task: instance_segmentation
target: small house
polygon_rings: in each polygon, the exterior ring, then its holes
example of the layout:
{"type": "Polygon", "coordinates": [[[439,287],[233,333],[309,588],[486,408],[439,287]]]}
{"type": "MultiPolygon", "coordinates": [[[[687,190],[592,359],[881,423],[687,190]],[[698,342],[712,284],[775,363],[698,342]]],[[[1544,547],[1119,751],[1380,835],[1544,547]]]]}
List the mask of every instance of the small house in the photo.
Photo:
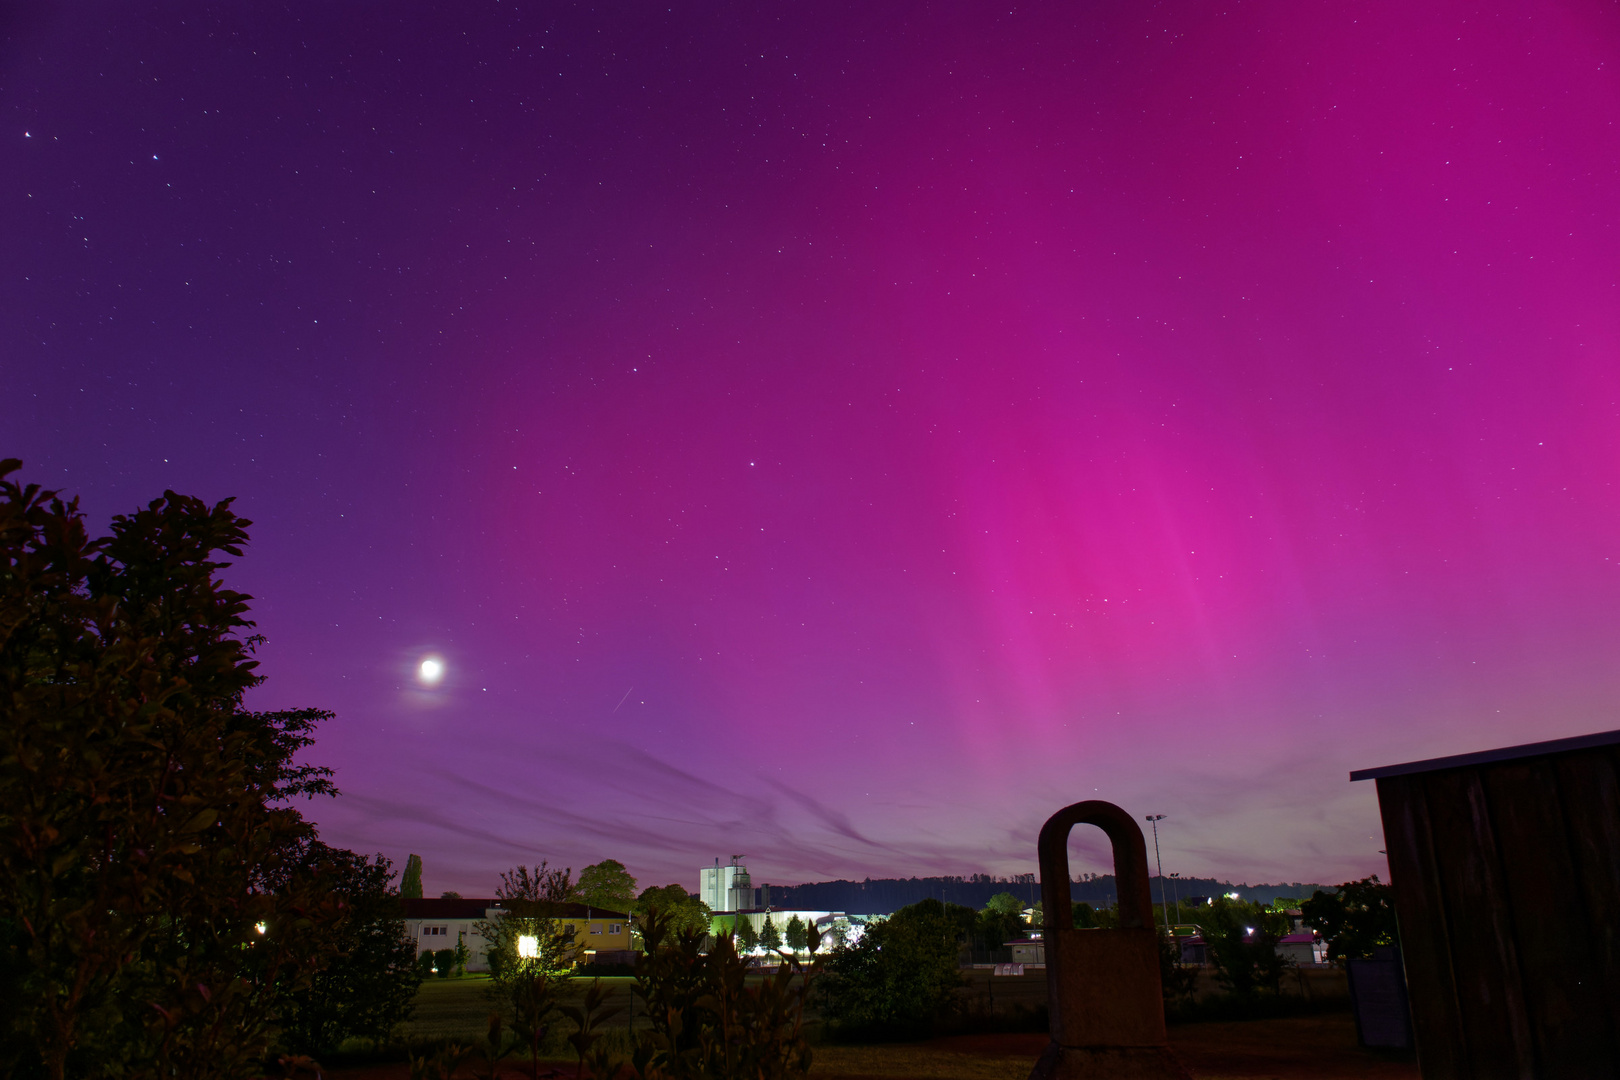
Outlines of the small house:
{"type": "Polygon", "coordinates": [[[1323,946],[1314,932],[1308,931],[1300,931],[1283,936],[1276,943],[1275,950],[1278,955],[1298,965],[1311,965],[1319,963],[1323,946]]]}
{"type": "Polygon", "coordinates": [[[1039,938],[1029,938],[1008,941],[1004,944],[1011,952],[1012,964],[1027,965],[1031,964],[1042,965],[1046,963],[1044,947],[1044,941],[1039,938]]]}

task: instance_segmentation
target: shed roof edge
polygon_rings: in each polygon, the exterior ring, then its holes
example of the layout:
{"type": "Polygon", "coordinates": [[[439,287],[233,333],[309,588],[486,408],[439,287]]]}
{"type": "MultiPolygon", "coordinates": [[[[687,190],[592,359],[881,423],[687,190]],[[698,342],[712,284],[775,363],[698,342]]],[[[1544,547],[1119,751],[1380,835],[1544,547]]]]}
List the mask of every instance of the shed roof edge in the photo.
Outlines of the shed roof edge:
{"type": "Polygon", "coordinates": [[[1534,743],[1353,771],[1348,775],[1351,782],[1443,770],[1540,756],[1596,747],[1620,744],[1620,730],[1615,730],[1534,743]]]}

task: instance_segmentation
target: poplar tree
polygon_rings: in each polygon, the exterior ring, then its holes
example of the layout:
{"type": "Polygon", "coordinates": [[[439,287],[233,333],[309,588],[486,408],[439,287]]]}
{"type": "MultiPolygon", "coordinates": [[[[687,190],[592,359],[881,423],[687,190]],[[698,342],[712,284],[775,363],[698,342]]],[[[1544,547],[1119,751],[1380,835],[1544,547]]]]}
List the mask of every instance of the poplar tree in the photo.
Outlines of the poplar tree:
{"type": "Polygon", "coordinates": [[[419,899],[424,897],[422,875],[423,865],[420,855],[410,854],[402,874],[400,889],[400,898],[419,899]]]}

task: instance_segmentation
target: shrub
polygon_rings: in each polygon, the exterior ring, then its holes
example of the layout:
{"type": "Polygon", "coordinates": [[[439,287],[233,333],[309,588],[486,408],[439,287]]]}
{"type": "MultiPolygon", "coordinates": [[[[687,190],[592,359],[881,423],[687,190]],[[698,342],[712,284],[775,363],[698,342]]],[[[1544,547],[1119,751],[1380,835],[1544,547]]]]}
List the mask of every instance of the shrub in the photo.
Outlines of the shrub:
{"type": "Polygon", "coordinates": [[[905,1038],[925,1035],[951,1021],[958,1005],[957,990],[963,984],[959,968],[960,926],[939,901],[928,899],[903,909],[869,927],[857,945],[835,948],[828,958],[820,989],[824,1016],[839,1035],[856,1038],[905,1038]]]}
{"type": "MultiPolygon", "coordinates": [[[[704,953],[705,933],[689,927],[672,933],[669,919],[653,908],[643,916],[643,933],[647,951],[638,958],[635,991],[652,1026],[637,1037],[628,1065],[637,1080],[782,1080],[807,1074],[813,1054],[804,1035],[803,1008],[817,964],[803,965],[792,959],[755,986],[744,985],[753,964],[736,952],[731,935],[721,934],[704,953]]],[[[575,1043],[595,1077],[612,1077],[623,1067],[604,1042],[600,1045],[575,1043]]],[[[576,1025],[583,1034],[589,1026],[576,1017],[576,1025]]]]}
{"type": "Polygon", "coordinates": [[[1288,926],[1287,916],[1267,910],[1263,905],[1221,897],[1200,911],[1201,927],[1209,960],[1215,969],[1217,982],[1236,997],[1245,998],[1263,992],[1273,995],[1279,993],[1281,978],[1294,964],[1276,952],[1276,943],[1288,926]]]}
{"type": "Polygon", "coordinates": [[[409,1017],[421,978],[413,942],[401,933],[402,908],[397,894],[390,891],[391,863],[379,854],[374,860],[315,842],[306,860],[317,867],[318,878],[343,902],[343,919],[332,928],[333,959],[313,975],[309,987],[290,996],[290,1007],[283,1017],[282,1043],[299,1054],[328,1054],[353,1036],[383,1043],[397,1024],[409,1017]]]}
{"type": "Polygon", "coordinates": [[[1342,884],[1335,894],[1318,890],[1300,906],[1304,921],[1322,933],[1327,942],[1327,956],[1330,961],[1341,966],[1349,959],[1372,957],[1374,946],[1396,944],[1397,932],[1391,887],[1381,883],[1376,874],[1367,878],[1342,884]]]}

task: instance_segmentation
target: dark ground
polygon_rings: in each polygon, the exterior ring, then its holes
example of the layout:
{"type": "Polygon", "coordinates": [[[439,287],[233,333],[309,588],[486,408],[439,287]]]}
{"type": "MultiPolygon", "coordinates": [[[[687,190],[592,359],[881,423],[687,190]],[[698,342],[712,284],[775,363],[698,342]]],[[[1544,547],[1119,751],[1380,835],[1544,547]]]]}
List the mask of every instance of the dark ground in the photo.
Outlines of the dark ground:
{"type": "MultiPolygon", "coordinates": [[[[1266,1020],[1171,1025],[1170,1044],[1197,1080],[1420,1080],[1412,1055],[1370,1051],[1357,1046],[1353,1021],[1347,1010],[1316,1015],[1266,1020]]],[[[864,1046],[818,1046],[811,1076],[828,1080],[1024,1080],[1048,1037],[1039,1031],[942,1037],[923,1042],[864,1046]]],[[[411,1034],[419,1038],[472,1038],[482,1034],[489,1010],[483,978],[425,982],[411,1034]]],[[[1044,976],[994,977],[975,971],[967,994],[978,1003],[993,999],[998,1012],[1045,1003],[1044,976]]],[[[336,1068],[325,1074],[338,1080],[407,1080],[410,1068],[403,1063],[336,1068]]],[[[574,1061],[559,1059],[542,1063],[542,1076],[574,1077],[574,1061]]],[[[631,979],[606,980],[616,1004],[628,1004],[631,979]]],[[[514,1079],[530,1076],[527,1062],[505,1064],[501,1073],[514,1079]]],[[[621,1013],[607,1025],[622,1029],[628,1014],[621,1013]]],[[[464,1068],[457,1077],[472,1077],[471,1068],[464,1068]]]]}

